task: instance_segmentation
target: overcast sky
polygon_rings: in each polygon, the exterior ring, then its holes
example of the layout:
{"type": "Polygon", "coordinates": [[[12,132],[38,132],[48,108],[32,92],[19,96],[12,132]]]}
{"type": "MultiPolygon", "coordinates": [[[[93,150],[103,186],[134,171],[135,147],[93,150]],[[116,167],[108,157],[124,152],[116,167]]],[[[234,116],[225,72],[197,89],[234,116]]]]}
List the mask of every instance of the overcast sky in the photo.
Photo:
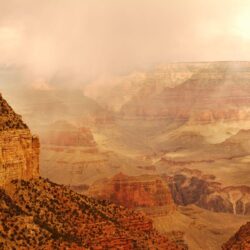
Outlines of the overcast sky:
{"type": "Polygon", "coordinates": [[[22,65],[33,74],[44,76],[49,76],[59,71],[71,72],[84,78],[91,77],[102,74],[122,71],[160,62],[185,61],[245,60],[250,60],[250,0],[245,0],[0,0],[0,63],[6,65],[22,65]]]}

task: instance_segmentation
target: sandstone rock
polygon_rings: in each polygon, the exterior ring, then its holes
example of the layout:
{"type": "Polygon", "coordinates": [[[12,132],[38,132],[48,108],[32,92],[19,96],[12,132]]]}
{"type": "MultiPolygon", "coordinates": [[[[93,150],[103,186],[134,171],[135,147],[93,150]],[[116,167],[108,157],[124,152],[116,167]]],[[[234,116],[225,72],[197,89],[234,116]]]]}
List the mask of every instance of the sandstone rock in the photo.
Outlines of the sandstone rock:
{"type": "Polygon", "coordinates": [[[32,135],[26,124],[24,124],[20,116],[16,114],[3,98],[0,96],[0,161],[0,186],[4,186],[8,184],[11,180],[18,179],[30,179],[39,176],[39,150],[40,146],[38,137],[32,135]]]}

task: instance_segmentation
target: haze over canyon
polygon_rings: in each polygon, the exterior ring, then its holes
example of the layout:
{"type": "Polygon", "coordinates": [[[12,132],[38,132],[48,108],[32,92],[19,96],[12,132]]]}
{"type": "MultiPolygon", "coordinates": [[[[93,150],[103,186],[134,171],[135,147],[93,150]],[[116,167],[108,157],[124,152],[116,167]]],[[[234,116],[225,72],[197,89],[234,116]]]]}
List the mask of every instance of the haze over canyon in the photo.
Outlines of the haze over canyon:
{"type": "Polygon", "coordinates": [[[250,30],[250,2],[246,0],[174,0],[69,0],[0,0],[0,250],[18,249],[23,250],[31,249],[58,250],[64,249],[115,250],[250,250],[250,30]]]}

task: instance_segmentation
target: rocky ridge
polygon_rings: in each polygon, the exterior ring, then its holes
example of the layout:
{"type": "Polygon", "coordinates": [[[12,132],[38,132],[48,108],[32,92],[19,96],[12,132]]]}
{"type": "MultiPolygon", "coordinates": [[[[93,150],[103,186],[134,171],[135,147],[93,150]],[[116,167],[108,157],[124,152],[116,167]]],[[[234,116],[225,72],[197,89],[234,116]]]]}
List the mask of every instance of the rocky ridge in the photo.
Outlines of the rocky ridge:
{"type": "Polygon", "coordinates": [[[166,237],[157,233],[153,228],[151,220],[141,213],[116,205],[104,200],[100,201],[76,193],[64,186],[55,184],[47,180],[40,178],[27,181],[22,180],[12,181],[11,191],[6,192],[1,189],[0,215],[2,224],[0,224],[0,243],[1,249],[61,249],[158,249],[185,249],[172,242],[166,237]]]}

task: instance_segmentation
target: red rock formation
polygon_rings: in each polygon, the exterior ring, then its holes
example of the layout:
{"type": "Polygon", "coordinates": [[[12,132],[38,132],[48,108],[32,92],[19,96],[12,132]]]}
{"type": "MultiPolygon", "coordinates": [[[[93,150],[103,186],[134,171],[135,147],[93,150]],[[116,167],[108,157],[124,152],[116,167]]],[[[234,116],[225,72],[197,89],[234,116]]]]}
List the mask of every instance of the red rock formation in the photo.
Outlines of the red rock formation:
{"type": "Polygon", "coordinates": [[[116,175],[112,178],[108,180],[98,181],[89,189],[89,194],[94,196],[98,198],[107,199],[115,203],[131,208],[144,208],[159,207],[166,206],[166,211],[172,211],[175,207],[169,190],[167,185],[162,181],[160,177],[152,175],[132,176],[128,176],[121,173],[116,175]]]}
{"type": "Polygon", "coordinates": [[[229,241],[224,244],[223,243],[222,250],[249,250],[250,248],[250,223],[249,221],[246,225],[242,226],[236,234],[229,239],[229,241]]]}
{"type": "Polygon", "coordinates": [[[28,128],[23,122],[20,116],[16,114],[3,98],[0,95],[0,186],[4,186],[14,179],[30,179],[39,176],[39,149],[40,147],[38,138],[35,136],[33,136],[28,128]]]}

